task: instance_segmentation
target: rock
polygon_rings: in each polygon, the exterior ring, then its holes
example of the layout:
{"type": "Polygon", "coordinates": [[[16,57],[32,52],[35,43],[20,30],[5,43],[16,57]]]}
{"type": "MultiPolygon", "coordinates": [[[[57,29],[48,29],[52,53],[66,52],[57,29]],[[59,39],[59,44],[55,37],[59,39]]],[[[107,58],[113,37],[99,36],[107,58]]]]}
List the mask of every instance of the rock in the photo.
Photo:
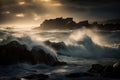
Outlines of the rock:
{"type": "Polygon", "coordinates": [[[105,67],[99,64],[93,64],[92,66],[88,71],[88,72],[93,73],[101,73],[103,70],[104,68],[105,67]]]}
{"type": "Polygon", "coordinates": [[[50,29],[48,30],[57,29],[73,29],[77,26],[76,22],[73,21],[73,18],[65,18],[59,17],[61,18],[51,19],[47,20],[43,21],[44,22],[40,25],[41,26],[35,29],[39,29],[40,28],[42,30],[46,30],[50,29]]]}
{"type": "Polygon", "coordinates": [[[70,78],[74,78],[83,77],[87,77],[88,76],[93,77],[94,75],[90,73],[84,72],[79,72],[77,73],[71,73],[66,75],[66,77],[70,78]]]}
{"type": "Polygon", "coordinates": [[[116,78],[120,78],[120,62],[115,62],[117,63],[113,64],[113,66],[107,66],[105,67],[103,72],[100,74],[104,77],[116,78]]]}
{"type": "Polygon", "coordinates": [[[53,65],[54,63],[58,61],[56,57],[51,55],[50,53],[46,53],[43,49],[40,48],[40,46],[36,46],[32,48],[31,52],[34,56],[35,61],[38,63],[45,63],[49,65],[53,65]]]}
{"type": "Polygon", "coordinates": [[[38,30],[51,30],[55,29],[56,31],[56,29],[61,30],[59,29],[63,30],[67,29],[66,30],[70,29],[68,30],[79,29],[85,27],[89,29],[93,29],[96,28],[102,30],[106,30],[110,31],[115,30],[120,30],[120,26],[119,28],[120,24],[120,20],[119,19],[115,19],[111,20],[103,21],[99,23],[96,21],[92,23],[88,23],[90,22],[87,20],[78,22],[78,23],[74,21],[73,22],[73,18],[65,18],[59,17],[61,18],[58,18],[46,20],[43,21],[41,25],[40,23],[40,26],[33,29],[38,30]]]}
{"type": "Polygon", "coordinates": [[[98,64],[94,64],[93,63],[92,68],[90,68],[87,72],[91,73],[95,73],[99,74],[103,77],[114,78],[119,78],[120,80],[120,62],[116,62],[116,63],[111,66],[112,65],[101,66],[103,65],[98,64]]]}
{"type": "Polygon", "coordinates": [[[44,42],[47,46],[51,47],[56,50],[62,49],[66,49],[66,46],[64,42],[56,42],[58,43],[54,42],[50,42],[49,40],[44,42]]]}
{"type": "Polygon", "coordinates": [[[120,62],[117,62],[113,64],[113,68],[120,68],[120,62]]]}
{"type": "Polygon", "coordinates": [[[0,65],[8,65],[20,63],[24,63],[35,64],[45,64],[49,65],[53,66],[51,65],[56,65],[56,63],[63,64],[62,62],[60,63],[57,58],[57,57],[49,53],[48,53],[40,47],[38,46],[33,47],[31,51],[27,50],[27,47],[26,46],[21,44],[16,41],[13,41],[9,43],[4,45],[0,45],[0,65]]]}
{"type": "Polygon", "coordinates": [[[0,64],[15,64],[21,62],[26,62],[31,63],[32,60],[33,62],[33,58],[32,53],[31,55],[29,50],[27,50],[26,46],[21,44],[16,41],[13,41],[7,44],[3,45],[0,46],[0,64]]]}
{"type": "Polygon", "coordinates": [[[50,77],[48,75],[42,74],[34,74],[26,76],[25,76],[20,79],[22,80],[46,80],[50,77]]]}

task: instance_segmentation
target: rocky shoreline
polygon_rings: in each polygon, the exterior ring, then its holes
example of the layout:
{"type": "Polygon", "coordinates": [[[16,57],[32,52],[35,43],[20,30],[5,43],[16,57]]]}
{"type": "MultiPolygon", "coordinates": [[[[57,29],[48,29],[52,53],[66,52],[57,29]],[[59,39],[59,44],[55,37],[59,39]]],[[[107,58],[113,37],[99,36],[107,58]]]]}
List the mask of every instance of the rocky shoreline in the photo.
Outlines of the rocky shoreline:
{"type": "MultiPolygon", "coordinates": [[[[80,71],[76,72],[67,73],[63,74],[63,75],[59,80],[119,80],[120,78],[120,62],[116,62],[116,63],[110,65],[106,65],[96,64],[91,65],[91,68],[84,72],[78,72],[80,71]]],[[[54,74],[48,74],[42,73],[34,74],[36,73],[28,75],[27,75],[19,77],[20,78],[16,77],[12,77],[10,78],[4,77],[0,78],[0,80],[58,80],[58,78],[56,77],[57,78],[52,78],[51,75],[56,75],[54,74]]]]}
{"type": "MultiPolygon", "coordinates": [[[[65,62],[61,62],[56,58],[58,57],[53,56],[49,53],[48,53],[39,46],[35,46],[30,50],[28,50],[26,45],[22,44],[17,41],[12,41],[6,44],[0,45],[0,65],[4,65],[6,66],[21,63],[25,63],[34,65],[35,64],[44,64],[48,65],[52,67],[58,66],[62,66],[69,65],[65,62]]],[[[94,64],[90,66],[92,67],[90,68],[84,72],[76,72],[74,71],[70,73],[67,73],[63,74],[64,79],[60,78],[60,80],[72,80],[70,79],[77,80],[92,80],[96,80],[96,77],[100,79],[98,80],[106,80],[106,78],[108,78],[107,80],[119,80],[120,78],[120,61],[117,62],[113,64],[109,65],[94,64]],[[87,78],[85,79],[80,79],[82,78],[87,78]],[[94,78],[92,79],[90,78],[94,78]]],[[[54,77],[54,79],[49,76],[54,75],[56,74],[35,73],[33,75],[33,73],[29,75],[25,75],[20,77],[12,77],[8,78],[3,76],[0,77],[0,80],[57,80],[57,78],[55,79],[54,77]]],[[[45,44],[51,47],[52,47],[57,50],[58,49],[63,49],[65,48],[65,44],[63,42],[57,43],[51,43],[50,41],[46,41],[45,44]]]]}
{"type": "Polygon", "coordinates": [[[65,65],[67,63],[63,62],[58,61],[57,57],[52,55],[41,48],[41,46],[34,46],[31,51],[28,50],[26,46],[27,45],[21,44],[20,43],[16,41],[12,41],[8,43],[3,45],[0,45],[0,65],[8,65],[20,63],[36,64],[45,64],[53,66],[61,65],[65,65]]]}

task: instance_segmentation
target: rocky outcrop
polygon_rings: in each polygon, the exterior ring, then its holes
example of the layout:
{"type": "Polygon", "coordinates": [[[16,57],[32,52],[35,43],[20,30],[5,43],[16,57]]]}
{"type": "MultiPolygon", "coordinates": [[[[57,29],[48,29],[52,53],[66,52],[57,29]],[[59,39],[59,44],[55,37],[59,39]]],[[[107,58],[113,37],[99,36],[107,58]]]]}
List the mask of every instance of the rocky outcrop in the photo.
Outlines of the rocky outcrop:
{"type": "Polygon", "coordinates": [[[110,78],[111,80],[111,78],[119,80],[117,79],[120,79],[120,62],[116,62],[115,64],[111,65],[106,65],[104,66],[100,64],[93,64],[89,70],[85,72],[75,72],[64,75],[68,78],[74,78],[87,77],[93,77],[104,78],[102,79],[106,78],[110,78]]]}
{"type": "Polygon", "coordinates": [[[13,41],[7,44],[3,45],[0,46],[0,64],[15,64],[21,62],[21,63],[24,62],[33,63],[34,62],[32,54],[29,53],[31,53],[29,50],[28,51],[26,46],[21,44],[16,41],[13,41]]]}
{"type": "Polygon", "coordinates": [[[93,77],[94,75],[90,73],[84,72],[74,72],[76,73],[71,73],[66,75],[66,77],[70,78],[74,78],[85,77],[93,77]]]}
{"type": "Polygon", "coordinates": [[[79,29],[85,27],[91,29],[91,28],[95,28],[103,30],[120,30],[120,26],[119,28],[120,24],[120,20],[110,20],[110,22],[108,22],[109,20],[108,21],[104,23],[105,22],[98,22],[96,21],[92,23],[88,23],[90,22],[88,20],[82,21],[81,21],[77,23],[74,21],[73,22],[73,18],[64,18],[60,17],[60,18],[51,19],[43,21],[42,25],[41,23],[39,27],[33,29],[46,30],[60,29],[64,30],[65,29],[71,29],[69,30],[75,29],[79,29]]]}
{"type": "Polygon", "coordinates": [[[105,67],[99,64],[93,64],[92,66],[88,71],[88,72],[93,73],[101,73],[103,70],[104,68],[105,67]]]}
{"type": "Polygon", "coordinates": [[[68,29],[73,28],[70,26],[76,26],[76,24],[73,20],[73,18],[55,18],[57,19],[52,19],[46,20],[40,25],[40,29],[46,30],[47,29],[68,29]]]}
{"type": "Polygon", "coordinates": [[[32,48],[31,52],[34,57],[35,62],[40,63],[45,63],[51,65],[52,65],[58,61],[56,57],[51,55],[52,54],[45,52],[42,48],[41,50],[40,46],[36,46],[32,48]]]}
{"type": "Polygon", "coordinates": [[[90,70],[87,71],[90,73],[98,73],[99,74],[103,77],[114,78],[120,78],[120,62],[116,62],[116,63],[111,66],[111,65],[104,66],[99,64],[93,64],[90,70]]]}
{"type": "Polygon", "coordinates": [[[49,40],[44,42],[44,43],[46,43],[44,44],[56,50],[63,49],[67,48],[66,47],[65,43],[63,42],[50,42],[49,40]]]}
{"type": "Polygon", "coordinates": [[[21,44],[16,41],[13,41],[9,42],[10,43],[4,45],[0,45],[0,65],[7,65],[20,63],[24,63],[37,64],[42,64],[40,63],[50,65],[52,66],[53,64],[54,66],[57,65],[59,64],[57,63],[61,64],[56,57],[57,56],[53,56],[49,53],[48,53],[44,50],[38,46],[33,47],[31,51],[28,50],[26,46],[26,45],[21,44]]]}

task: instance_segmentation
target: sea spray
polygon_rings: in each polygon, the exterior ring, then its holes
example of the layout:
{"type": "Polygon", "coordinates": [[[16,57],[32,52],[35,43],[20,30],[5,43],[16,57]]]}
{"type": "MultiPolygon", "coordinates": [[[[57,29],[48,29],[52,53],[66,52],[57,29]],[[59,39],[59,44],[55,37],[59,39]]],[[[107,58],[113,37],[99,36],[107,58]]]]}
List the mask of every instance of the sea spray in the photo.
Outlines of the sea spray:
{"type": "Polygon", "coordinates": [[[38,46],[42,49],[48,54],[52,55],[54,57],[58,56],[57,55],[55,51],[49,47],[48,47],[41,42],[36,41],[35,39],[33,40],[30,36],[26,35],[25,35],[21,37],[17,37],[10,35],[9,34],[6,38],[1,41],[1,45],[4,45],[12,41],[16,41],[20,43],[20,44],[24,44],[28,47],[26,48],[31,51],[31,50],[34,46],[38,46]]]}
{"type": "Polygon", "coordinates": [[[107,57],[106,58],[110,57],[117,58],[115,57],[119,58],[120,57],[119,52],[120,54],[119,48],[115,47],[117,48],[110,46],[105,46],[109,44],[110,43],[108,43],[106,38],[103,37],[105,36],[99,36],[101,35],[93,32],[91,31],[93,30],[83,29],[81,30],[77,30],[73,31],[69,37],[66,41],[64,41],[66,45],[66,49],[61,49],[58,51],[64,55],[75,57],[86,58],[103,58],[107,57]]]}

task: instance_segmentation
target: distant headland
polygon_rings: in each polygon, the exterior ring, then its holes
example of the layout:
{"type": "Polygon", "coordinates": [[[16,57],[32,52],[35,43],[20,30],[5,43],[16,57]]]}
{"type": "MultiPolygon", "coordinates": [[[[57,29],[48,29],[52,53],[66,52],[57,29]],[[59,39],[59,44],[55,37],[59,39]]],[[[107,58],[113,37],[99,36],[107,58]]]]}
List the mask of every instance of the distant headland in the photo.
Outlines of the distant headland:
{"type": "Polygon", "coordinates": [[[74,19],[70,17],[68,18],[64,18],[60,17],[60,18],[51,19],[47,20],[44,20],[42,24],[40,24],[40,26],[36,28],[33,29],[47,30],[59,29],[63,30],[67,29],[71,30],[75,29],[79,29],[85,27],[90,29],[95,28],[102,30],[120,30],[120,19],[115,19],[109,20],[98,22],[96,21],[92,23],[88,23],[90,22],[87,20],[78,22],[78,23],[72,20],[74,19]]]}

